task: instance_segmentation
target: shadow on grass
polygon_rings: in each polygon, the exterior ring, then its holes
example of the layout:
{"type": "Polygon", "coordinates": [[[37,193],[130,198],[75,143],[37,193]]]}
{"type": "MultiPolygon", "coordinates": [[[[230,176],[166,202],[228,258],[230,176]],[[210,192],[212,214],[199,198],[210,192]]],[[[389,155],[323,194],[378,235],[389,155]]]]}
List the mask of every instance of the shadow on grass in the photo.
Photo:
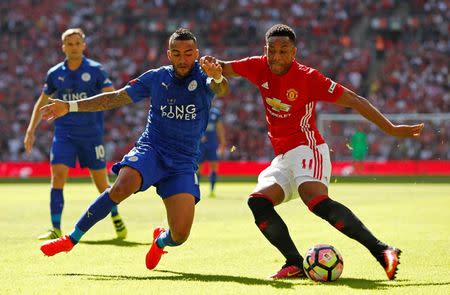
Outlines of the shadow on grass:
{"type": "Polygon", "coordinates": [[[427,286],[441,286],[450,285],[450,282],[416,282],[412,283],[408,280],[397,280],[393,281],[381,280],[372,280],[356,278],[341,278],[335,282],[323,283],[319,283],[313,282],[308,280],[305,285],[313,285],[317,284],[333,286],[346,286],[354,289],[371,290],[385,290],[395,288],[427,286]]]}
{"type": "Polygon", "coordinates": [[[258,285],[271,286],[280,289],[291,289],[295,286],[293,283],[285,281],[276,281],[261,279],[238,276],[220,275],[213,275],[193,273],[178,272],[161,270],[156,270],[151,273],[161,273],[164,275],[140,276],[112,275],[86,274],[76,273],[58,274],[54,274],[58,276],[76,276],[83,277],[89,280],[109,281],[125,280],[159,281],[163,280],[172,281],[189,281],[212,282],[229,282],[238,283],[246,285],[258,285]]]}
{"type": "Polygon", "coordinates": [[[385,290],[395,288],[429,286],[443,286],[450,285],[450,282],[418,282],[412,283],[408,280],[398,280],[394,281],[378,280],[371,280],[355,278],[342,278],[334,282],[326,283],[317,283],[307,279],[294,280],[290,281],[284,280],[278,280],[260,279],[240,276],[220,275],[215,275],[192,273],[163,270],[155,270],[151,273],[160,273],[164,275],[140,276],[114,275],[88,274],[77,273],[55,274],[55,276],[66,276],[81,277],[90,280],[106,281],[115,280],[160,281],[160,280],[173,281],[189,281],[212,282],[228,282],[237,283],[245,285],[259,285],[270,286],[279,289],[292,289],[297,286],[312,286],[316,285],[333,287],[346,286],[354,289],[371,290],[385,290]]]}
{"type": "Polygon", "coordinates": [[[110,239],[108,240],[104,240],[84,241],[84,240],[79,242],[80,244],[95,245],[111,245],[123,247],[133,247],[145,245],[149,245],[152,243],[147,243],[135,242],[127,240],[119,239],[110,239]]]}

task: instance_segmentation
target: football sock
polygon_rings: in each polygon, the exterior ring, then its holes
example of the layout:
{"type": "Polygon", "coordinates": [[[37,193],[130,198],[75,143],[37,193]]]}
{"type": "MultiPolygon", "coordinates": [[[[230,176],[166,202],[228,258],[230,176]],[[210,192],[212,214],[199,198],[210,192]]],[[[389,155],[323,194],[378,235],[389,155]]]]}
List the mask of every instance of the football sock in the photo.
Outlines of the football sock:
{"type": "Polygon", "coordinates": [[[182,244],[183,243],[175,242],[172,238],[170,233],[170,229],[168,229],[168,230],[160,234],[156,241],[157,244],[159,248],[162,248],[166,246],[177,246],[182,244]]]}
{"type": "Polygon", "coordinates": [[[352,211],[345,206],[331,199],[325,195],[314,197],[307,205],[309,209],[315,214],[327,221],[338,230],[347,236],[359,242],[363,245],[377,258],[387,247],[387,245],[378,240],[353,213],[352,211]]]}
{"type": "Polygon", "coordinates": [[[267,240],[279,250],[286,259],[286,266],[293,265],[302,266],[303,258],[299,253],[292,240],[289,234],[288,228],[282,219],[275,210],[271,201],[261,194],[252,194],[248,200],[248,204],[254,216],[256,224],[267,240]]]}
{"type": "Polygon", "coordinates": [[[87,231],[95,224],[99,221],[107,216],[111,212],[111,208],[115,205],[118,205],[113,201],[112,201],[109,195],[109,189],[104,192],[89,206],[87,210],[82,216],[77,223],[73,232],[69,235],[73,243],[76,244],[87,231]]]}
{"type": "Polygon", "coordinates": [[[217,173],[215,172],[211,172],[210,177],[210,182],[211,192],[215,190],[214,189],[217,177],[217,173]]]}
{"type": "Polygon", "coordinates": [[[63,190],[62,189],[58,189],[52,188],[50,194],[50,206],[51,220],[53,227],[53,228],[60,229],[61,227],[61,215],[63,210],[64,204],[63,190]]]}
{"type": "Polygon", "coordinates": [[[113,217],[118,215],[118,207],[119,206],[116,205],[112,206],[111,211],[111,216],[113,217]]]}

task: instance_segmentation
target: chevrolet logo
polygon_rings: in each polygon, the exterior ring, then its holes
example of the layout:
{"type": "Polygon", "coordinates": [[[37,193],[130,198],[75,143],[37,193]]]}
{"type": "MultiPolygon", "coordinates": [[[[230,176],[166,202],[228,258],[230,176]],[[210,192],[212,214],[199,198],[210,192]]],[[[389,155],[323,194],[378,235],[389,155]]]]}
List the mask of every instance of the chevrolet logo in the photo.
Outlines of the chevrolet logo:
{"type": "Polygon", "coordinates": [[[281,102],[281,100],[276,98],[272,98],[266,97],[266,103],[271,106],[273,110],[277,111],[281,111],[288,112],[290,109],[291,107],[292,106],[281,102]]]}

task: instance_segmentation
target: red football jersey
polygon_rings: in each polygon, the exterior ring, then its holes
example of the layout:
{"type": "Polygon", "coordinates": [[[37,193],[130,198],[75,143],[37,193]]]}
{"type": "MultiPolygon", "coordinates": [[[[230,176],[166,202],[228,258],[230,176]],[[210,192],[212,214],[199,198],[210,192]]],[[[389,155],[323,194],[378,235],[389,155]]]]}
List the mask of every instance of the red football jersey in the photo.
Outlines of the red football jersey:
{"type": "Polygon", "coordinates": [[[306,66],[294,61],[288,72],[282,76],[271,73],[266,56],[254,56],[230,62],[234,72],[247,79],[258,87],[262,97],[266,112],[266,120],[268,127],[268,134],[276,155],[284,153],[300,145],[307,145],[311,147],[324,143],[324,139],[317,129],[315,118],[315,107],[317,101],[335,102],[343,93],[343,87],[325,76],[315,69],[306,66]]]}

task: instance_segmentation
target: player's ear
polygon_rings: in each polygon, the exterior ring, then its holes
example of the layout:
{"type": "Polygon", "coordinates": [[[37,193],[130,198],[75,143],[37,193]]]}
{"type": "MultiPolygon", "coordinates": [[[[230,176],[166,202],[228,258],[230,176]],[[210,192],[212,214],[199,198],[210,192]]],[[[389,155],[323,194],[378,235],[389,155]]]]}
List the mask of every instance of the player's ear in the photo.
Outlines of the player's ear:
{"type": "Polygon", "coordinates": [[[266,55],[267,57],[268,53],[268,48],[266,44],[264,47],[264,55],[266,55]]]}
{"type": "Polygon", "coordinates": [[[171,60],[171,51],[169,50],[167,50],[167,56],[169,60],[170,62],[171,60]]]}
{"type": "Polygon", "coordinates": [[[200,50],[196,49],[196,58],[194,59],[198,60],[199,58],[199,51],[200,50]]]}

